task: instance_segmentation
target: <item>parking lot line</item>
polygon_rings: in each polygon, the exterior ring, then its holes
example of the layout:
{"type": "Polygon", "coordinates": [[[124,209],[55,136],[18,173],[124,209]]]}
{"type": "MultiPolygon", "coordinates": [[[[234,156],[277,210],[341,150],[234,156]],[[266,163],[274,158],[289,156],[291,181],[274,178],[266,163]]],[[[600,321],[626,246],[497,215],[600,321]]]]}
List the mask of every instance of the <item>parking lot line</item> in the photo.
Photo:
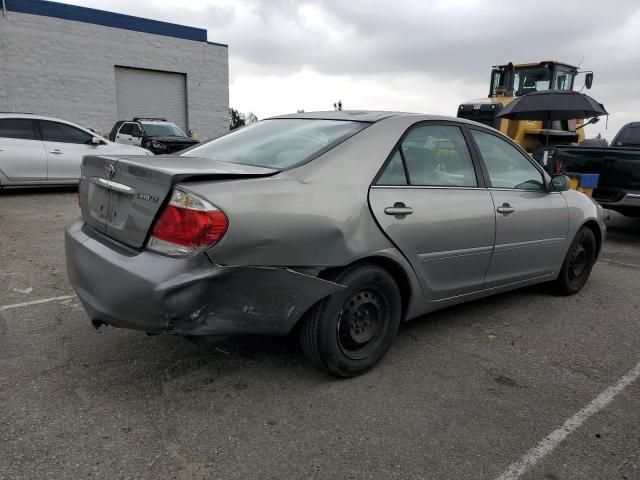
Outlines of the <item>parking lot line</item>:
{"type": "Polygon", "coordinates": [[[639,268],[640,270],[640,265],[633,264],[629,263],[621,262],[613,260],[601,259],[603,260],[599,260],[600,262],[608,264],[624,266],[628,267],[639,268]]]}
{"type": "Polygon", "coordinates": [[[524,455],[517,461],[510,465],[496,480],[517,480],[541,460],[548,455],[571,433],[578,428],[589,418],[603,409],[620,393],[633,382],[640,378],[640,363],[639,363],[618,381],[615,385],[611,386],[606,389],[585,407],[571,417],[559,428],[553,431],[538,444],[524,455]]]}
{"type": "Polygon", "coordinates": [[[20,303],[7,305],[3,306],[0,306],[0,311],[8,310],[18,308],[34,305],[56,301],[61,300],[65,300],[70,299],[75,297],[75,295],[68,295],[66,296],[62,296],[49,298],[20,303]]]}

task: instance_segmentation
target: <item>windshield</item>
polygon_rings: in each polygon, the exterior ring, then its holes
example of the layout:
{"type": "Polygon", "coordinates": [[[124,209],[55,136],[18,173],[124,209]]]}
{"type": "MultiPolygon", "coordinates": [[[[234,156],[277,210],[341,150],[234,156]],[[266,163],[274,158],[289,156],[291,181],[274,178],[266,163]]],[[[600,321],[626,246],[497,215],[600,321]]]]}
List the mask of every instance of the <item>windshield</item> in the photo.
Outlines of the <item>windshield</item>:
{"type": "Polygon", "coordinates": [[[550,88],[551,76],[551,72],[548,68],[538,67],[536,68],[517,68],[514,75],[514,95],[519,96],[538,91],[547,90],[550,88]]]}
{"type": "Polygon", "coordinates": [[[348,121],[302,119],[273,119],[255,123],[200,145],[183,153],[182,156],[199,157],[235,163],[272,168],[285,169],[309,160],[329,150],[366,127],[368,123],[348,121]]]}
{"type": "Polygon", "coordinates": [[[147,136],[156,137],[166,136],[171,137],[185,137],[185,134],[179,127],[172,123],[142,123],[144,131],[147,136]]]}

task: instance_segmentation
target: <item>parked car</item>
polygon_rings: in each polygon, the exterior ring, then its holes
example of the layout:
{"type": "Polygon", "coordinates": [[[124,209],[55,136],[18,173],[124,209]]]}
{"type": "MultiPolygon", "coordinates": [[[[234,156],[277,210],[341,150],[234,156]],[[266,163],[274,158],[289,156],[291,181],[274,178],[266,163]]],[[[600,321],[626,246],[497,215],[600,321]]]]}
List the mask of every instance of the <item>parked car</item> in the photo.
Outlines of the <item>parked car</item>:
{"type": "Polygon", "coordinates": [[[467,120],[416,114],[344,111],[295,114],[264,120],[205,143],[176,156],[145,158],[86,156],[79,193],[82,217],[66,229],[67,274],[95,328],[103,324],[155,333],[165,332],[190,336],[248,334],[284,335],[297,330],[304,351],[315,364],[337,376],[354,376],[368,369],[383,357],[397,333],[399,323],[450,305],[542,282],[551,282],[556,293],[568,295],[578,292],[586,282],[606,236],[602,208],[583,194],[569,189],[567,176],[549,177],[523,149],[495,130],[467,120]]]}
{"type": "Polygon", "coordinates": [[[83,156],[88,154],[99,155],[152,155],[150,152],[139,147],[116,144],[98,136],[92,131],[61,119],[31,114],[0,113],[0,188],[15,186],[40,185],[77,184],[80,176],[80,168],[83,156]]]}
{"type": "Polygon", "coordinates": [[[198,140],[193,139],[186,135],[183,130],[173,123],[161,118],[145,118],[137,117],[130,121],[118,121],[112,129],[109,136],[110,140],[120,143],[140,146],[151,151],[156,154],[167,154],[185,149],[199,143],[198,140]]]}

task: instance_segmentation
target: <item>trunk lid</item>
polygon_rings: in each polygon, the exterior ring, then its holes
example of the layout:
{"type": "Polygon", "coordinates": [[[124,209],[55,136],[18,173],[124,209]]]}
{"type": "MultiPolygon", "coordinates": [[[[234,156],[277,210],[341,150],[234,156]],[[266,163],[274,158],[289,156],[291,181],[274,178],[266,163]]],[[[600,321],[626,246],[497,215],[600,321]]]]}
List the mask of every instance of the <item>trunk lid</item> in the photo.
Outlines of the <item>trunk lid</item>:
{"type": "Polygon", "coordinates": [[[259,177],[276,174],[279,170],[237,164],[193,157],[167,156],[160,157],[138,156],[84,156],[82,174],[79,190],[82,215],[85,222],[106,235],[130,246],[139,248],[143,246],[155,220],[176,183],[191,179],[204,180],[216,180],[259,177]]]}

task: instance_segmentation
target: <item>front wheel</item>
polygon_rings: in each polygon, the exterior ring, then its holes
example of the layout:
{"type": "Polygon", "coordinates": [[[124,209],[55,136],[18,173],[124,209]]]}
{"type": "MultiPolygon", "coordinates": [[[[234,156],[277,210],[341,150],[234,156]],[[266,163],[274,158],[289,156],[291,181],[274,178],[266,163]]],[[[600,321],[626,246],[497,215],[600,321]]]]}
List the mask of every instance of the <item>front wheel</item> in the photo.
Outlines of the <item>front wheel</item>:
{"type": "Polygon", "coordinates": [[[580,291],[588,279],[596,259],[597,245],[593,231],[586,227],[584,227],[579,230],[568,251],[557,279],[553,282],[554,292],[563,295],[572,295],[580,291]]]}
{"type": "Polygon", "coordinates": [[[303,319],[300,331],[300,343],[305,354],[319,367],[337,376],[350,377],[363,373],[377,363],[386,353],[397,333],[401,317],[401,296],[397,285],[392,276],[385,270],[377,265],[363,264],[349,267],[332,276],[330,280],[347,287],[328,297],[312,308],[303,319]]]}

